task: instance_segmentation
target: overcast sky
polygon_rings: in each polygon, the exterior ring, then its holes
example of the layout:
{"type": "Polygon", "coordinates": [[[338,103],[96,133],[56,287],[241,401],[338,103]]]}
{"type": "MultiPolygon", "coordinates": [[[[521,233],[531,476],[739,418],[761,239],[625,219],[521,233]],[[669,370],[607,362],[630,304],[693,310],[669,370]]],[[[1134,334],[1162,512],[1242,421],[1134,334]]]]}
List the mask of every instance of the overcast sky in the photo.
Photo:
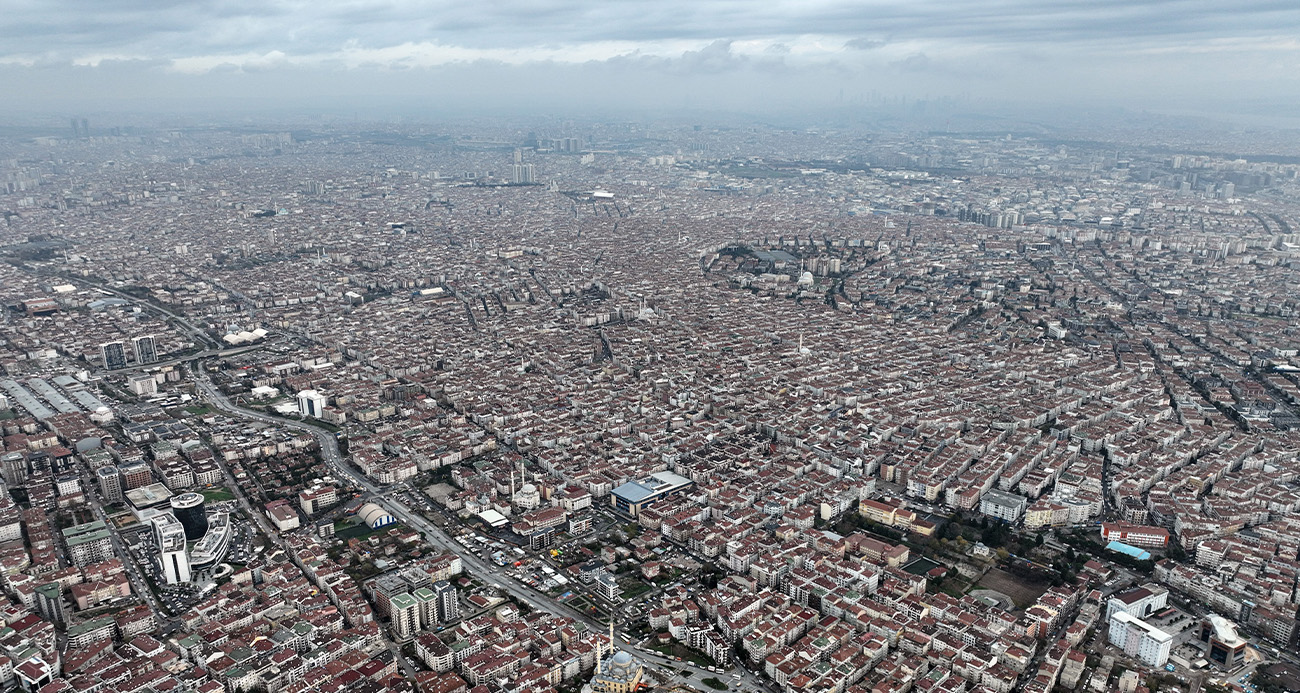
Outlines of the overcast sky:
{"type": "Polygon", "coordinates": [[[694,0],[182,0],[5,0],[0,6],[0,87],[10,108],[118,108],[241,97],[276,105],[405,102],[435,107],[542,109],[626,108],[784,110],[860,103],[871,97],[933,98],[962,95],[978,102],[1084,104],[1176,111],[1294,113],[1300,105],[1300,0],[694,0]]]}

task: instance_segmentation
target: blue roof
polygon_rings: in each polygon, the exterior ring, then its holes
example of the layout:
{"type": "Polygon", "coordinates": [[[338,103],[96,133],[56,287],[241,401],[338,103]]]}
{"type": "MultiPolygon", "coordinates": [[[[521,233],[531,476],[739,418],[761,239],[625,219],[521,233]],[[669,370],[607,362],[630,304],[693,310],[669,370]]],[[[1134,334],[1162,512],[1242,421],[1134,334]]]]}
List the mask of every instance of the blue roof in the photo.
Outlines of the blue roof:
{"type": "Polygon", "coordinates": [[[1105,547],[1109,550],[1125,554],[1141,560],[1147,560],[1151,558],[1151,554],[1145,550],[1117,541],[1112,541],[1105,547]]]}

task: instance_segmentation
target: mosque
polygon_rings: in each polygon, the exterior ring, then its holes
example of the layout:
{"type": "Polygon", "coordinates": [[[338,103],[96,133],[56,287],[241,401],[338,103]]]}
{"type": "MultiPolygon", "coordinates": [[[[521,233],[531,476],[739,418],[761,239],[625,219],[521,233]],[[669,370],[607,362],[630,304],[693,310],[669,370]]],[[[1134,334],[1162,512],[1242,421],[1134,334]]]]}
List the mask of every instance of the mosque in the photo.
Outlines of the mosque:
{"type": "MultiPolygon", "coordinates": [[[[594,693],[635,693],[642,684],[644,665],[639,659],[622,650],[617,651],[607,658],[602,658],[603,645],[598,643],[596,670],[591,681],[591,688],[594,693]]],[[[614,650],[612,627],[608,649],[614,650]]]]}

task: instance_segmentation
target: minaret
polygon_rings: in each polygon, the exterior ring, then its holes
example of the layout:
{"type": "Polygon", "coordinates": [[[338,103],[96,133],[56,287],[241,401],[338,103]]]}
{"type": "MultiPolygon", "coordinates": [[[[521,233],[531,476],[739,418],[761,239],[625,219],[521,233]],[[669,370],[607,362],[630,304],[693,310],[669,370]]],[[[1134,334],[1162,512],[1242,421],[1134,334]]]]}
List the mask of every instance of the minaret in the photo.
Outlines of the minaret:
{"type": "Polygon", "coordinates": [[[614,648],[614,625],[611,613],[611,619],[609,625],[609,653],[612,657],[614,648]]]}

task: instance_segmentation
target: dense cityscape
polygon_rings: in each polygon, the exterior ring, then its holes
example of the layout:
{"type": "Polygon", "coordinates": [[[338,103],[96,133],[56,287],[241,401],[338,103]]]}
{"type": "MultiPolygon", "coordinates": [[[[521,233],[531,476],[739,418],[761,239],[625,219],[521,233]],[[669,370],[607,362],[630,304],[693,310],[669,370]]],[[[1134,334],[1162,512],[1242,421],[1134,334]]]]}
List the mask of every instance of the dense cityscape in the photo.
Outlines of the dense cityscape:
{"type": "Polygon", "coordinates": [[[518,121],[147,127],[74,118],[54,129],[0,137],[0,506],[0,685],[38,693],[320,693],[391,690],[427,693],[1053,693],[1273,693],[1300,690],[1300,329],[1300,154],[1290,133],[1224,131],[888,131],[675,121],[518,121]]]}

